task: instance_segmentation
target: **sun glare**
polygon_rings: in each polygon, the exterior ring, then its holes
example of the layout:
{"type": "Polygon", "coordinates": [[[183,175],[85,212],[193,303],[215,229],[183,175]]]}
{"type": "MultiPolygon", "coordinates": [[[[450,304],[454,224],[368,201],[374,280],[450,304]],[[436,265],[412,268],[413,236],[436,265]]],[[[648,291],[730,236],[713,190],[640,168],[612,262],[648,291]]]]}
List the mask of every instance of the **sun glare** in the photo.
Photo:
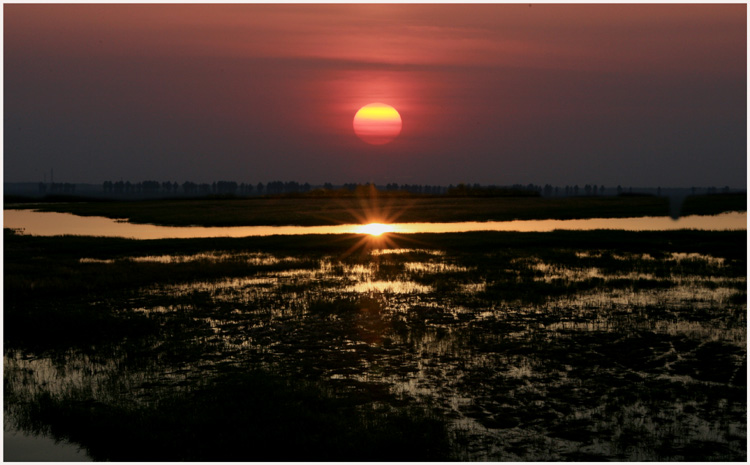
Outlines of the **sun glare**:
{"type": "Polygon", "coordinates": [[[359,228],[359,232],[363,234],[368,234],[374,236],[379,236],[385,233],[389,232],[393,232],[393,228],[391,225],[379,223],[372,223],[363,225],[359,228]]]}

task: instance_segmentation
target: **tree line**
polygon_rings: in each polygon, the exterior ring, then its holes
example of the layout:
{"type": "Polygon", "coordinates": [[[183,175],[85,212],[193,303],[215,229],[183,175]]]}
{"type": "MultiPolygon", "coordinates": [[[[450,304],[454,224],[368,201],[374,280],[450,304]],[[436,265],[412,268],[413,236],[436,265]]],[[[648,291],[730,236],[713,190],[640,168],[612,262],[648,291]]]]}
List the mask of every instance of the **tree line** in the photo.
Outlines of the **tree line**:
{"type": "Polygon", "coordinates": [[[38,187],[40,194],[75,194],[76,190],[76,185],[73,183],[54,183],[56,182],[47,183],[39,182],[38,187]]]}
{"type": "MultiPolygon", "coordinates": [[[[212,196],[235,197],[266,196],[304,196],[327,197],[357,196],[375,189],[383,195],[395,196],[402,195],[435,195],[481,197],[526,197],[530,196],[563,197],[615,195],[662,195],[662,188],[636,189],[619,185],[608,189],[603,185],[594,184],[555,186],[551,185],[517,184],[506,186],[460,183],[456,185],[433,185],[388,183],[381,186],[370,183],[347,183],[336,185],[329,182],[317,185],[292,181],[277,181],[252,183],[229,181],[217,181],[210,183],[160,181],[148,180],[135,182],[119,180],[114,182],[109,180],[102,183],[99,192],[107,197],[208,197],[212,196]]],[[[40,195],[75,195],[79,193],[74,183],[52,183],[40,182],[37,187],[40,195]]],[[[688,191],[693,195],[700,193],[711,194],[726,193],[730,192],[729,186],[721,188],[712,187],[706,188],[693,187],[688,191]]],[[[97,195],[87,187],[80,195],[97,195]]],[[[670,190],[666,190],[667,195],[671,195],[670,190]]]]}
{"type": "Polygon", "coordinates": [[[389,183],[384,185],[375,185],[371,183],[346,183],[336,186],[329,182],[314,186],[309,183],[274,181],[266,183],[238,183],[234,181],[217,181],[210,183],[198,183],[187,180],[181,184],[169,181],[163,182],[152,180],[133,182],[120,180],[115,182],[106,180],[102,185],[102,192],[109,195],[131,195],[152,196],[157,195],[216,196],[249,196],[306,194],[315,195],[345,195],[356,192],[364,186],[373,186],[380,192],[426,195],[470,196],[477,197],[514,196],[589,196],[604,195],[605,186],[594,184],[561,186],[526,184],[515,184],[508,186],[469,184],[460,183],[456,185],[451,184],[447,186],[434,185],[389,183]]]}

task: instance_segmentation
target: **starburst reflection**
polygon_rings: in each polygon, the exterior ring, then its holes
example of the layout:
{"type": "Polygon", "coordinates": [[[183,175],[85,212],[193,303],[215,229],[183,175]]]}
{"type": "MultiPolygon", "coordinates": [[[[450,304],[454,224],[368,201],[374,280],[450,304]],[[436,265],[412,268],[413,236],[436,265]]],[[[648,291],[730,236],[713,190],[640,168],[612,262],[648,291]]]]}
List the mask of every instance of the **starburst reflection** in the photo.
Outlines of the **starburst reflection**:
{"type": "Polygon", "coordinates": [[[389,224],[377,223],[369,223],[361,226],[357,228],[357,233],[364,234],[368,234],[374,236],[379,236],[385,233],[394,232],[393,226],[389,224]]]}
{"type": "Polygon", "coordinates": [[[344,254],[344,257],[356,252],[367,253],[375,249],[397,248],[401,242],[420,242],[402,234],[402,226],[397,226],[398,219],[405,211],[413,206],[413,200],[402,194],[386,193],[382,195],[373,184],[358,186],[354,193],[356,200],[353,204],[342,200],[341,204],[353,218],[352,223],[357,224],[351,231],[354,235],[359,237],[355,242],[344,254]]]}

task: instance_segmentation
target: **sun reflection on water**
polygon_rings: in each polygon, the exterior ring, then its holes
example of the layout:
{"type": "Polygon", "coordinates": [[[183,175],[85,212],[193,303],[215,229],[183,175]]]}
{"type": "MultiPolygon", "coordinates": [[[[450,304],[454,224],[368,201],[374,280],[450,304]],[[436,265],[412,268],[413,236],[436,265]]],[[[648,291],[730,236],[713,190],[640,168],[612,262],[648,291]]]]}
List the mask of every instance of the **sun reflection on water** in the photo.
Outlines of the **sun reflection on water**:
{"type": "Polygon", "coordinates": [[[377,223],[370,223],[358,227],[356,232],[362,234],[368,234],[374,236],[379,236],[385,233],[394,232],[395,230],[393,226],[389,224],[377,223]]]}

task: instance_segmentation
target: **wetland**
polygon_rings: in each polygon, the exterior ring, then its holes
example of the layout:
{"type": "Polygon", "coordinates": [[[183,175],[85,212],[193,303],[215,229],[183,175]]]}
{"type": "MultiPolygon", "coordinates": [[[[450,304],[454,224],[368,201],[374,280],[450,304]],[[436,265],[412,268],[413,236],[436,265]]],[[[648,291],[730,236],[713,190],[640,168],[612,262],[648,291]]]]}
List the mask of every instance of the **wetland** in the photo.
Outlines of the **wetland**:
{"type": "Polygon", "coordinates": [[[4,412],[7,428],[74,444],[90,459],[114,461],[613,461],[746,461],[746,416],[747,231],[604,231],[498,232],[353,234],[145,240],[76,236],[32,236],[4,229],[4,412]]]}

